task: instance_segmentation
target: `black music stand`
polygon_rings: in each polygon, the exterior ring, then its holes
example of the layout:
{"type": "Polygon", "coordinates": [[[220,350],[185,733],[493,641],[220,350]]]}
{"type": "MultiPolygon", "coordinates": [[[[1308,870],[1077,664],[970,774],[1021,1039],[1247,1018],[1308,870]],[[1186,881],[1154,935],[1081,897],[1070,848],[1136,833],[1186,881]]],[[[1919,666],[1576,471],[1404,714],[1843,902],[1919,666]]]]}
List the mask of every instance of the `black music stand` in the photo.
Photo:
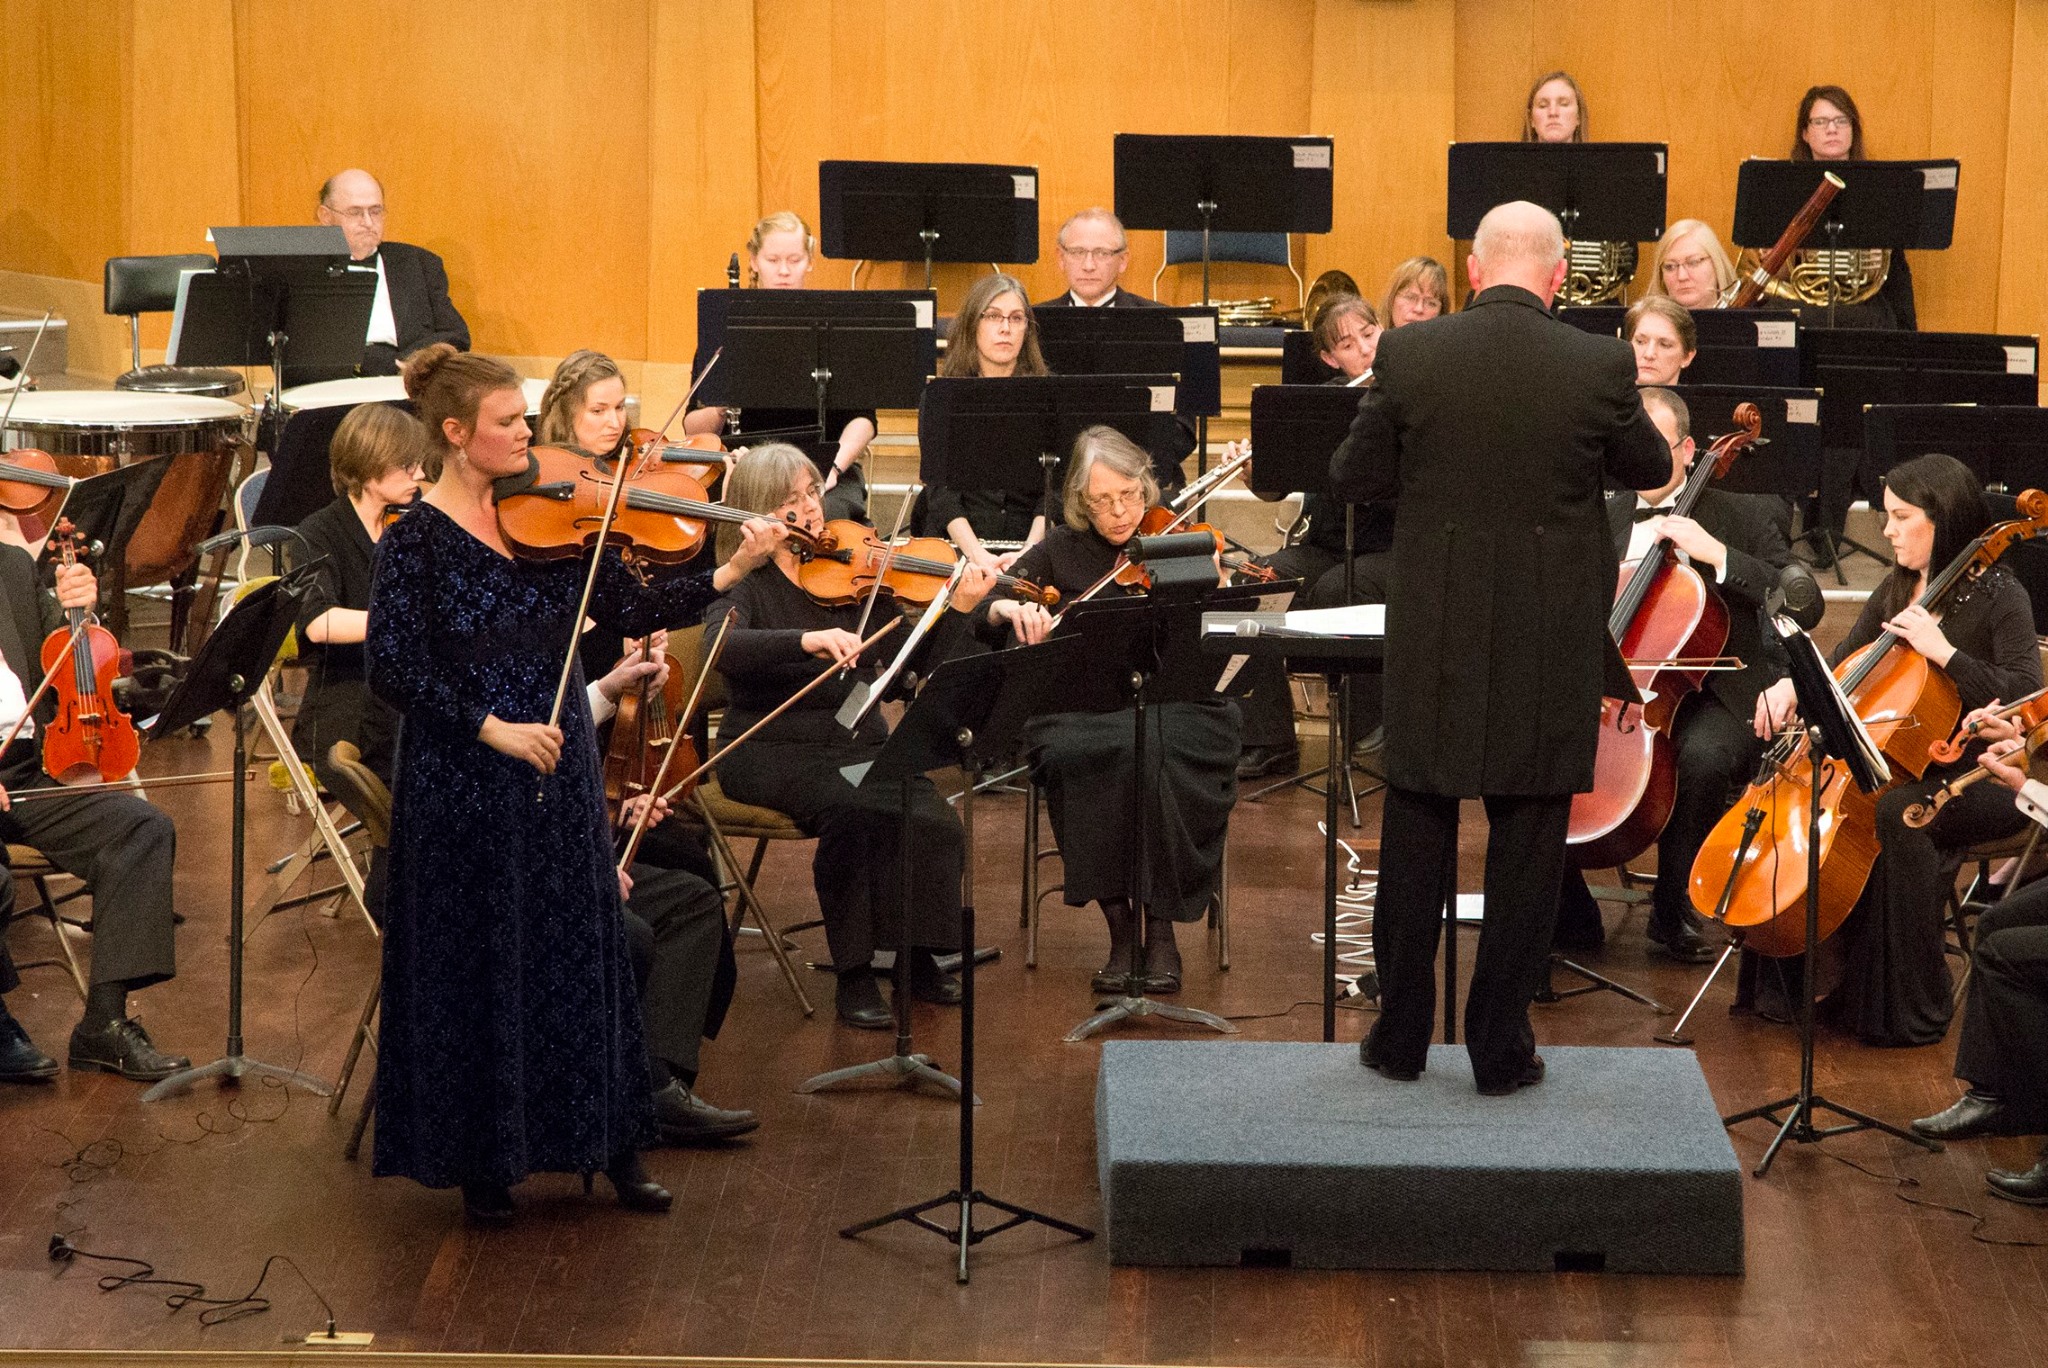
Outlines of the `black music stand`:
{"type": "Polygon", "coordinates": [[[915,408],[935,354],[929,312],[904,299],[880,299],[856,291],[700,291],[700,311],[705,295],[716,296],[722,309],[722,359],[705,381],[706,403],[742,408],[815,410],[820,441],[827,440],[827,409],[915,408]]]}
{"type": "Polygon", "coordinates": [[[931,289],[934,262],[1032,263],[1039,259],[1037,167],[1023,165],[827,160],[819,162],[822,254],[830,259],[923,261],[925,290],[931,289]]]}
{"type": "MultiPolygon", "coordinates": [[[[57,515],[67,519],[93,549],[91,555],[112,570],[111,580],[122,581],[126,547],[172,465],[168,459],[157,457],[75,480],[66,496],[57,515]]],[[[111,592],[121,593],[117,583],[111,592]]]]}
{"type": "Polygon", "coordinates": [[[1453,142],[1448,150],[1447,235],[1455,240],[1472,240],[1483,216],[1497,206],[1518,200],[1536,203],[1559,217],[1566,239],[1640,243],[1660,239],[1665,225],[1668,153],[1664,143],[1589,143],[1453,142]]]}
{"type": "Polygon", "coordinates": [[[1048,309],[1037,314],[1041,349],[1054,375],[1154,374],[1171,373],[1177,377],[1175,413],[1189,419],[1213,417],[1221,413],[1220,360],[1215,307],[1209,306],[1138,308],[1048,309]]]}
{"type": "MultiPolygon", "coordinates": [[[[1788,308],[1753,308],[1749,309],[1705,309],[1689,311],[1698,335],[1698,350],[1693,363],[1681,372],[1680,384],[1741,385],[1787,388],[1801,385],[1798,312],[1788,308]]],[[[1585,305],[1559,309],[1557,317],[1591,334],[1620,337],[1627,309],[1617,305],[1585,305]]]]}
{"type": "Polygon", "coordinates": [[[300,1086],[319,1096],[330,1096],[330,1086],[299,1070],[246,1058],[242,1036],[244,876],[247,797],[247,706],[266,677],[297,618],[301,601],[312,585],[316,561],[246,593],[210,635],[158,715],[143,728],[152,739],[170,735],[222,710],[233,713],[234,729],[227,1036],[224,1056],[211,1063],[183,1070],[160,1081],[143,1094],[143,1101],[157,1101],[216,1077],[231,1087],[250,1074],[300,1086]]]}
{"type": "Polygon", "coordinates": [[[1320,385],[1341,376],[1342,372],[1323,362],[1313,331],[1304,329],[1287,329],[1282,334],[1281,384],[1288,386],[1320,385]]]}
{"type": "Polygon", "coordinates": [[[1687,405],[1693,438],[1702,456],[1715,438],[1740,430],[1732,415],[1743,402],[1756,404],[1762,419],[1762,437],[1713,487],[1724,492],[1774,495],[1793,503],[1810,497],[1819,486],[1822,474],[1821,392],[1815,389],[1681,383],[1671,389],[1687,405]]]}
{"type": "Polygon", "coordinates": [[[1326,136],[1159,135],[1118,133],[1113,141],[1114,210],[1127,229],[1202,232],[1202,304],[1210,303],[1211,232],[1328,233],[1332,224],[1334,140],[1326,136]]]}
{"type": "Polygon", "coordinates": [[[958,1246],[957,1282],[967,1284],[969,1249],[987,1237],[1032,1221],[1088,1241],[1095,1232],[989,1196],[974,1185],[975,865],[975,796],[987,768],[1012,754],[1025,723],[1033,716],[1065,707],[1074,675],[1086,670],[1083,639],[1072,637],[944,662],[933,671],[879,753],[856,781],[862,785],[900,784],[908,795],[908,780],[936,769],[959,767],[967,778],[959,804],[965,851],[961,900],[961,948],[960,1067],[957,1180],[950,1192],[841,1229],[847,1239],[900,1220],[940,1235],[958,1246]],[[975,1206],[991,1206],[1009,1216],[987,1229],[974,1227],[975,1206]],[[924,1213],[949,1206],[957,1210],[957,1223],[950,1228],[927,1218],[924,1213]]]}
{"type": "MultiPolygon", "coordinates": [[[[1846,185],[1831,201],[1814,233],[1827,250],[1944,250],[1952,244],[1960,163],[1953,159],[1914,161],[1798,161],[1751,158],[1740,164],[1731,238],[1737,245],[1763,251],[1773,246],[1819,187],[1824,174],[1833,173],[1846,185]]],[[[1831,288],[1828,304],[1828,326],[1833,327],[1838,299],[1831,288]]]]}
{"type": "MultiPolygon", "coordinates": [[[[1357,415],[1363,389],[1325,384],[1256,386],[1251,395],[1250,426],[1259,489],[1331,493],[1331,462],[1357,415]]],[[[1351,758],[1350,688],[1339,673],[1325,671],[1330,727],[1340,741],[1332,765],[1304,772],[1254,791],[1248,798],[1252,801],[1278,790],[1297,785],[1316,793],[1313,781],[1320,776],[1332,787],[1341,776],[1354,830],[1363,829],[1359,801],[1384,787],[1384,775],[1351,758]],[[1354,781],[1353,772],[1366,774],[1371,782],[1361,794],[1354,781]]],[[[1345,604],[1353,602],[1359,504],[1347,504],[1343,558],[1345,604]]]]}
{"type": "Polygon", "coordinates": [[[352,266],[340,227],[213,228],[220,264],[211,272],[185,272],[181,277],[166,362],[176,366],[270,367],[274,394],[293,384],[354,374],[360,363],[378,281],[376,269],[352,266]]]}
{"type": "Polygon", "coordinates": [[[1132,906],[1140,928],[1140,945],[1122,992],[1064,1035],[1067,1042],[1078,1042],[1120,1021],[1152,1016],[1236,1035],[1238,1027],[1218,1015],[1195,1008],[1158,1002],[1144,996],[1145,963],[1149,949],[1147,910],[1151,904],[1151,813],[1154,791],[1147,730],[1154,706],[1212,698],[1225,663],[1205,648],[1200,627],[1204,611],[1254,610],[1265,586],[1217,587],[1213,540],[1205,533],[1134,539],[1125,550],[1132,560],[1145,561],[1152,585],[1142,598],[1092,599],[1063,609],[1060,633],[1080,637],[1084,670],[1073,672],[1062,688],[1062,708],[1068,711],[1109,711],[1100,705],[1105,688],[1119,695],[1116,706],[1130,710],[1134,735],[1132,812],[1134,879],[1132,906]]]}
{"type": "MultiPolygon", "coordinates": [[[[1722,1118],[1728,1128],[1753,1119],[1766,1119],[1780,1127],[1753,1173],[1764,1178],[1787,1138],[1805,1145],[1855,1131],[1877,1130],[1938,1153],[1943,1144],[1834,1103],[1814,1090],[1814,961],[1819,942],[1819,911],[1825,786],[1834,769],[1828,759],[1843,765],[1862,792],[1875,793],[1889,778],[1881,755],[1809,636],[1783,617],[1772,620],[1784,643],[1801,714],[1808,722],[1808,757],[1812,780],[1808,820],[1805,919],[1806,950],[1802,957],[1799,1019],[1802,1069],[1797,1093],[1722,1118]],[[1847,1124],[1816,1128],[1813,1115],[1824,1109],[1847,1119],[1847,1124]]],[[[1730,884],[1745,867],[1740,849],[1731,867],[1730,884]]],[[[1776,878],[1766,861],[1755,870],[1760,877],[1776,878]]]]}
{"type": "Polygon", "coordinates": [[[1152,452],[1158,465],[1163,443],[1175,429],[1172,410],[1175,379],[1171,374],[1019,377],[935,377],[926,385],[919,420],[920,477],[927,485],[940,484],[956,489],[1001,489],[1020,494],[1041,493],[1048,517],[1056,517],[1066,465],[1079,432],[1092,425],[1107,425],[1152,452]]]}
{"type": "Polygon", "coordinates": [[[1867,473],[1881,479],[1898,463],[1933,451],[1954,456],[1972,469],[1988,492],[2011,493],[2030,488],[2048,488],[2048,410],[2035,406],[1991,406],[1916,404],[1878,404],[1865,409],[1863,415],[1867,473]]]}

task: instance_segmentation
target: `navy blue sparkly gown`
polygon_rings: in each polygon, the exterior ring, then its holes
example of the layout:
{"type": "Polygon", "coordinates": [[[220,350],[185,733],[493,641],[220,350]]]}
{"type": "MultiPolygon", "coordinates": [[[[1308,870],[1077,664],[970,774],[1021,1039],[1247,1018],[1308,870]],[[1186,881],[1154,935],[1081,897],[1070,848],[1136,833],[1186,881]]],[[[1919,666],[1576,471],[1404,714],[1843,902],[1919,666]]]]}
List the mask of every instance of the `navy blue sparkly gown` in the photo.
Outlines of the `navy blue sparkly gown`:
{"type": "MultiPolygon", "coordinates": [[[[561,718],[564,740],[558,771],[548,777],[476,739],[486,713],[510,722],[544,721],[550,709],[588,562],[508,560],[424,502],[388,529],[377,546],[365,647],[369,687],[402,713],[383,946],[383,1002],[377,1075],[374,1171],[441,1188],[466,1182],[511,1185],[532,1172],[594,1172],[653,1132],[650,1087],[594,735],[580,668],[572,679],[561,718]]],[[[712,596],[709,571],[680,574],[643,588],[612,553],[599,577],[590,615],[628,636],[697,621],[712,596]]]]}

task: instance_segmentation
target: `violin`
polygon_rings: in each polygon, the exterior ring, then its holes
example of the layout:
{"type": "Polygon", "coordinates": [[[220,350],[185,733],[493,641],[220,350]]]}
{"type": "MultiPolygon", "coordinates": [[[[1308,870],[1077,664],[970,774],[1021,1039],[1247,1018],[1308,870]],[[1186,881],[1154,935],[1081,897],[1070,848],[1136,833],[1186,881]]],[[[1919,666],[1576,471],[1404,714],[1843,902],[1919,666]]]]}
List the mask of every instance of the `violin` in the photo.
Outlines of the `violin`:
{"type": "MultiPolygon", "coordinates": [[[[1231,549],[1234,544],[1223,532],[1208,523],[1182,521],[1185,515],[1165,506],[1153,506],[1141,519],[1135,536],[1155,536],[1173,533],[1190,534],[1207,533],[1214,539],[1220,563],[1224,569],[1245,579],[1271,584],[1278,579],[1278,572],[1270,566],[1258,563],[1251,555],[1231,549]]],[[[1138,566],[1143,584],[1149,588],[1149,577],[1142,577],[1142,567],[1138,566]]],[[[1249,451],[1241,460],[1249,460],[1249,451]]],[[[1118,583],[1131,583],[1120,578],[1118,583]]]]}
{"type": "MultiPolygon", "coordinates": [[[[527,472],[497,480],[494,495],[501,534],[516,554],[526,558],[547,560],[577,558],[599,538],[617,470],[605,468],[605,461],[567,448],[530,447],[527,472]]],[[[708,522],[745,523],[757,516],[710,501],[702,484],[676,465],[654,460],[649,449],[628,455],[624,489],[606,541],[631,561],[674,566],[694,557],[705,541],[708,522]]],[[[815,549],[817,540],[791,524],[789,535],[797,545],[815,549]]]]}
{"type": "Polygon", "coordinates": [[[13,515],[21,525],[24,540],[34,542],[48,530],[50,519],[56,515],[75,480],[58,472],[53,457],[39,449],[21,448],[7,453],[6,459],[0,459],[0,509],[13,515]]]}
{"type": "Polygon", "coordinates": [[[636,455],[676,467],[708,489],[719,482],[728,467],[722,457],[728,449],[716,434],[694,434],[673,440],[652,429],[636,428],[626,434],[626,443],[636,455]]]}
{"type": "MultiPolygon", "coordinates": [[[[1804,732],[1789,732],[1768,752],[1761,777],[1715,826],[1691,868],[1689,888],[1693,903],[1741,934],[1745,945],[1769,956],[1789,956],[1807,950],[1805,914],[1813,764],[1804,732]]],[[[1881,749],[1896,783],[1923,775],[1933,759],[1932,746],[1952,731],[1962,708],[1954,684],[1944,672],[1888,631],[1834,668],[1842,691],[1881,749]]],[[[1845,764],[1828,763],[1821,792],[1819,826],[1821,834],[1818,936],[1823,941],[1837,929],[1863,891],[1877,856],[1876,802],[1885,790],[1867,795],[1855,784],[1845,764]]],[[[1931,611],[1955,589],[1978,578],[2014,544],[2048,534],[2048,493],[2029,489],[2016,500],[2023,517],[1987,528],[1929,583],[1918,604],[1931,611]]]]}
{"type": "MultiPolygon", "coordinates": [[[[850,520],[836,520],[826,523],[817,549],[802,553],[797,582],[814,601],[826,606],[851,606],[875,591],[877,580],[900,601],[921,606],[930,604],[956,571],[962,553],[947,540],[933,537],[914,538],[891,546],[871,528],[850,520]]],[[[1059,602],[1059,592],[1007,574],[997,575],[997,588],[1049,608],[1059,602]]]]}
{"type": "MultiPolygon", "coordinates": [[[[701,762],[693,739],[684,728],[684,680],[676,658],[663,651],[658,659],[667,666],[667,677],[660,689],[654,689],[651,677],[626,690],[618,700],[604,764],[605,794],[615,810],[627,799],[650,792],[671,748],[677,752],[676,761],[688,772],[696,770],[701,762]]],[[[685,788],[677,798],[687,798],[690,790],[685,788]]]]}
{"type": "MultiPolygon", "coordinates": [[[[88,620],[88,608],[67,609],[68,626],[51,633],[42,643],[41,660],[56,694],[56,716],[44,729],[41,748],[45,773],[62,785],[95,781],[114,782],[132,774],[139,758],[139,740],[130,719],[114,702],[112,684],[121,673],[122,650],[112,632],[88,620]],[[70,669],[60,669],[60,658],[70,649],[70,669]]],[[[60,565],[75,565],[81,535],[64,519],[52,531],[52,545],[58,549],[60,565]]]]}
{"type": "MultiPolygon", "coordinates": [[[[1968,742],[1976,736],[1984,722],[1993,718],[2011,720],[2022,734],[2022,749],[2017,761],[2022,767],[2048,738],[2048,689],[2043,689],[1993,711],[1959,730],[1955,736],[1930,747],[1930,755],[1939,762],[1952,763],[1961,757],[1968,742]]],[[[1945,805],[1964,790],[1988,777],[1990,771],[1980,765],[1945,783],[1922,801],[1910,805],[1901,813],[1905,826],[1918,829],[1928,826],[1945,805]]]]}
{"type": "MultiPolygon", "coordinates": [[[[1672,731],[1680,704],[1706,678],[1703,669],[1633,662],[1703,661],[1720,656],[1728,636],[1728,610],[1697,570],[1678,561],[1671,543],[1661,537],[1635,567],[1623,566],[1608,626],[1644,700],[1642,704],[1603,697],[1593,790],[1573,796],[1567,839],[1569,854],[1578,868],[1610,868],[1641,855],[1661,834],[1670,817],[1676,790],[1676,749],[1672,731]]],[[[1761,415],[1755,404],[1743,403],[1734,411],[1739,430],[1719,437],[1692,468],[1673,505],[1674,516],[1689,517],[1710,482],[1724,474],[1738,455],[1761,438],[1761,415]]]]}

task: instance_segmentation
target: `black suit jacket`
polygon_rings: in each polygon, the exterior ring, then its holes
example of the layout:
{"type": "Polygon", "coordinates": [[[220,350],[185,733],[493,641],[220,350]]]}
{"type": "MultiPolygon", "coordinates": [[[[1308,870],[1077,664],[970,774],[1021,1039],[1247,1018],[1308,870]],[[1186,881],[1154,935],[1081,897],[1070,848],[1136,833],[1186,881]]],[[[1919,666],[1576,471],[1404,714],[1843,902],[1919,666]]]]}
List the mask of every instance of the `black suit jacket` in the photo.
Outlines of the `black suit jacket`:
{"type": "Polygon", "coordinates": [[[396,348],[382,343],[366,345],[359,371],[365,375],[396,374],[401,359],[432,343],[447,341],[463,352],[471,348],[468,326],[450,299],[447,275],[440,256],[411,244],[386,241],[378,248],[382,261],[398,339],[396,348]]]}
{"type": "MultiPolygon", "coordinates": [[[[36,564],[26,551],[15,545],[0,545],[0,653],[20,681],[25,693],[34,689],[42,676],[40,654],[43,638],[60,624],[62,616],[53,596],[39,585],[36,564]]],[[[48,696],[37,712],[45,718],[52,713],[48,696]]]]}
{"type": "MultiPolygon", "coordinates": [[[[1107,303],[1099,307],[1161,307],[1158,302],[1118,287],[1107,303]]],[[[1070,290],[1061,292],[1057,297],[1032,305],[1034,309],[1054,307],[1077,307],[1073,302],[1070,290]]]]}
{"type": "Polygon", "coordinates": [[[1385,676],[1387,777],[1402,788],[1440,795],[1564,795],[1590,789],[1617,559],[1604,514],[1603,480],[1610,475],[1629,488],[1653,488],[1669,476],[1671,456],[1636,392],[1633,352],[1620,339],[1588,335],[1552,317],[1535,294],[1501,285],[1478,294],[1464,311],[1382,334],[1372,385],[1331,465],[1334,493],[1350,501],[1397,499],[1390,569],[1385,676]]]}
{"type": "MultiPolygon", "coordinates": [[[[1786,654],[1776,634],[1764,631],[1762,613],[1766,598],[1790,559],[1788,506],[1775,496],[1731,493],[1709,487],[1702,492],[1691,516],[1727,548],[1726,572],[1718,584],[1708,581],[1722,599],[1728,615],[1728,639],[1723,653],[1744,660],[1743,670],[1708,672],[1705,687],[1739,719],[1752,718],[1758,693],[1787,674],[1786,654]]],[[[1632,491],[1609,493],[1606,512],[1617,555],[1626,555],[1638,496],[1632,491]]]]}

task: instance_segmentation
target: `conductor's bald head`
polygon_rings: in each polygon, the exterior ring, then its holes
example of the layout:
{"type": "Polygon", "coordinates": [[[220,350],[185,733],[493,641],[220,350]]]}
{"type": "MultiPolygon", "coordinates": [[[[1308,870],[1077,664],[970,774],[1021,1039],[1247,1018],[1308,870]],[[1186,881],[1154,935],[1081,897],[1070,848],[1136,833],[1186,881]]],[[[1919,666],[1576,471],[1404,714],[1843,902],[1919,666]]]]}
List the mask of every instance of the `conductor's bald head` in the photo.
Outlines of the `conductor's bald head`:
{"type": "Polygon", "coordinates": [[[1543,207],[1523,200],[1497,206],[1485,215],[1476,230],[1468,263],[1468,277],[1475,292],[1499,285],[1516,285],[1538,295],[1548,306],[1566,273],[1565,242],[1559,220],[1543,207]]]}

